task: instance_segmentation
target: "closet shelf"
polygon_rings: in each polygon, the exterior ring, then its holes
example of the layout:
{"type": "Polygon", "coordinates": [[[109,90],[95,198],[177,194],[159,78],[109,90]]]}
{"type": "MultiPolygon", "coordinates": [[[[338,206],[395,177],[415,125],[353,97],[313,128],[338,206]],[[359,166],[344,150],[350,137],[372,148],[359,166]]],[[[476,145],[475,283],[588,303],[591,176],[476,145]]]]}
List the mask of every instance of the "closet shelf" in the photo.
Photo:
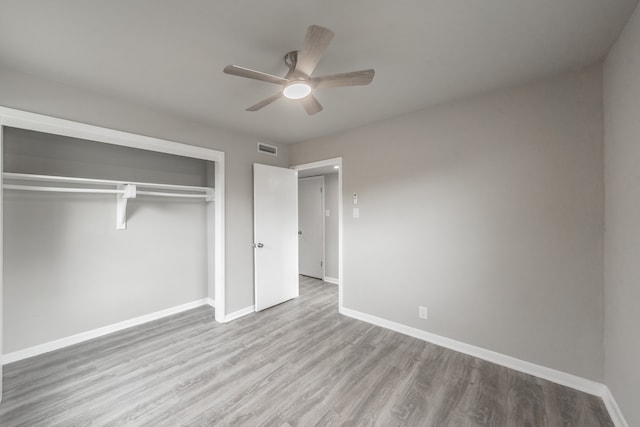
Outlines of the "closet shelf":
{"type": "Polygon", "coordinates": [[[6,172],[2,174],[5,181],[73,184],[76,186],[58,187],[46,185],[4,184],[3,188],[9,190],[74,193],[97,194],[113,194],[117,195],[116,218],[116,229],[126,229],[126,209],[128,199],[144,196],[201,199],[207,202],[214,202],[214,188],[204,187],[168,184],[110,180],[71,177],[13,173],[6,172]],[[155,190],[171,190],[169,191],[156,191],[140,190],[140,188],[155,190]],[[114,188],[93,188],[88,186],[112,187],[114,188]]]}

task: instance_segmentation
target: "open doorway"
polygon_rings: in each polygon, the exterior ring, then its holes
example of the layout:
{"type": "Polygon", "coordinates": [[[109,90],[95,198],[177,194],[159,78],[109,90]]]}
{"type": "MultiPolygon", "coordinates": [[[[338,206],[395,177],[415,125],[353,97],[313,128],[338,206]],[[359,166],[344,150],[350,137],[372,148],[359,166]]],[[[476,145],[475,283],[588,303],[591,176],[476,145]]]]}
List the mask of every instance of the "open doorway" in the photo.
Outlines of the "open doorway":
{"type": "Polygon", "coordinates": [[[299,241],[299,267],[302,281],[306,283],[318,283],[322,282],[338,286],[338,301],[340,311],[342,307],[343,290],[342,269],[342,158],[335,158],[326,160],[294,166],[291,168],[298,171],[299,227],[298,235],[299,241]]]}

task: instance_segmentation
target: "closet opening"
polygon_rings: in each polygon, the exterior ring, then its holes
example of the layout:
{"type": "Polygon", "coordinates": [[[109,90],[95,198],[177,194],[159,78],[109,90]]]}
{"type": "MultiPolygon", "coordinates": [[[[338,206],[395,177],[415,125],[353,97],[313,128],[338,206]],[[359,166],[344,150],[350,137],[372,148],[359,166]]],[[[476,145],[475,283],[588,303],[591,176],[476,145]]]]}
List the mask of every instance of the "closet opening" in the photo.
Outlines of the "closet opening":
{"type": "Polygon", "coordinates": [[[72,122],[0,107],[0,151],[2,166],[0,191],[2,228],[2,318],[3,364],[37,355],[121,329],[201,305],[214,305],[216,321],[225,321],[224,272],[224,152],[72,122]]]}
{"type": "Polygon", "coordinates": [[[338,309],[342,309],[343,302],[342,257],[342,158],[336,158],[294,166],[291,168],[298,171],[298,222],[299,262],[300,284],[309,287],[320,286],[324,283],[338,286],[338,309]]]}

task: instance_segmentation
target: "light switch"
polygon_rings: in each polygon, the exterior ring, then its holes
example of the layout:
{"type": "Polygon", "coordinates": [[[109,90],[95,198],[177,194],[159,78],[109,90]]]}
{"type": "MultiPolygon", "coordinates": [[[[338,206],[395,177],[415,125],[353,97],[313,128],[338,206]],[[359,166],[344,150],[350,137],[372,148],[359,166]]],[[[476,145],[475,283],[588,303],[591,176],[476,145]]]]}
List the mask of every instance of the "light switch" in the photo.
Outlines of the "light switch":
{"type": "Polygon", "coordinates": [[[330,210],[325,210],[325,215],[326,217],[330,217],[330,210]]]}
{"type": "Polygon", "coordinates": [[[359,208],[353,208],[353,218],[359,218],[359,208]]]}

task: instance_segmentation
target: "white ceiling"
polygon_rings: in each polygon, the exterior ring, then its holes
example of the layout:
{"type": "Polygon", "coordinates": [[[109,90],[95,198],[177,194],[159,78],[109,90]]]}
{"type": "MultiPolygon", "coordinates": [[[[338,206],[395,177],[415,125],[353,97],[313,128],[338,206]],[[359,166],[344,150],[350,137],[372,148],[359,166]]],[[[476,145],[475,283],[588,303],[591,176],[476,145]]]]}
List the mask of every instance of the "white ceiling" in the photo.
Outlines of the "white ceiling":
{"type": "Polygon", "coordinates": [[[114,0],[108,1],[64,0],[0,0],[0,66],[102,93],[220,127],[254,135],[264,140],[289,143],[333,133],[449,100],[592,64],[603,58],[639,0],[293,0],[181,0],[114,0]],[[375,67],[376,75],[371,86],[325,89],[316,94],[325,110],[310,117],[293,101],[282,99],[258,112],[245,112],[245,108],[274,93],[279,86],[222,74],[224,66],[234,64],[282,76],[288,70],[281,59],[287,51],[299,49],[309,24],[325,25],[336,33],[314,76],[375,67]]]}

